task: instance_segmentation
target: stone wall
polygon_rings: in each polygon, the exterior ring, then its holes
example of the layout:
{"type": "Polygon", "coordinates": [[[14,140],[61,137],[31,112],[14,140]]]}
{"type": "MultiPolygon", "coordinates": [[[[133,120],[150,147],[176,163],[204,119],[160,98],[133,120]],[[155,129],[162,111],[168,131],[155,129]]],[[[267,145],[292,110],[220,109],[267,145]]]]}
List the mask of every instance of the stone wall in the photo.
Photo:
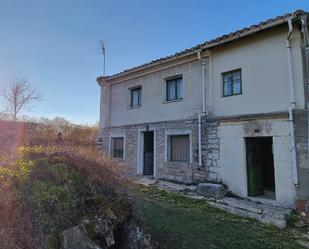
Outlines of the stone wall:
{"type": "MultiPolygon", "coordinates": [[[[186,119],[188,120],[169,121],[145,124],[131,125],[101,129],[101,136],[103,140],[102,146],[105,151],[109,152],[109,146],[110,136],[121,135],[125,136],[125,161],[128,165],[130,172],[136,174],[138,171],[138,137],[145,129],[147,124],[149,126],[149,130],[153,130],[155,135],[156,153],[156,178],[188,183],[206,181],[206,170],[205,166],[206,164],[207,150],[213,150],[212,140],[210,145],[208,145],[209,141],[206,141],[206,132],[209,130],[214,130],[206,127],[205,122],[203,122],[202,151],[203,166],[199,167],[198,162],[198,123],[197,119],[186,119]],[[183,132],[190,133],[191,141],[191,162],[169,162],[166,160],[167,140],[167,134],[172,133],[180,134],[183,132]]],[[[211,131],[212,136],[215,132],[211,131]]]]}
{"type": "Polygon", "coordinates": [[[297,194],[298,202],[301,203],[301,206],[307,206],[307,210],[309,213],[309,166],[308,143],[308,110],[295,110],[294,113],[295,135],[296,142],[297,158],[298,169],[299,181],[299,186],[297,189],[297,194]]]}
{"type": "Polygon", "coordinates": [[[205,138],[205,143],[202,145],[205,145],[206,157],[207,176],[207,180],[211,182],[216,182],[220,181],[218,178],[218,165],[217,161],[219,160],[220,152],[220,140],[218,134],[218,123],[215,119],[207,118],[204,123],[205,125],[202,136],[205,138]]]}

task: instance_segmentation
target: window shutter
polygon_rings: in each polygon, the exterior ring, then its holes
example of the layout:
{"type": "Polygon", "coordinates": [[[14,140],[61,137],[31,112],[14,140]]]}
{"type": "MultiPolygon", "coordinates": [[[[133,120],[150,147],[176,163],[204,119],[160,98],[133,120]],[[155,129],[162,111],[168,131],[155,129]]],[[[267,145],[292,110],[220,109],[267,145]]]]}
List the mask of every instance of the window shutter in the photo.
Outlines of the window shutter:
{"type": "Polygon", "coordinates": [[[189,135],[179,135],[175,136],[171,136],[171,161],[175,161],[188,162],[190,161],[190,150],[189,135]]]}

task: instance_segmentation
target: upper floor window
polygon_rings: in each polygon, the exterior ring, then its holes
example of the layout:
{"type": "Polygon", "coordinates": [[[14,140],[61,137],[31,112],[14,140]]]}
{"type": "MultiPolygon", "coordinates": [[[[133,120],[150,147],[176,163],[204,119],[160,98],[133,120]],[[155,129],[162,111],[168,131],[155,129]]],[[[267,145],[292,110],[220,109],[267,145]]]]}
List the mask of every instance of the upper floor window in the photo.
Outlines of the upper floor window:
{"type": "Polygon", "coordinates": [[[183,98],[183,81],[182,76],[178,76],[180,77],[177,77],[169,79],[166,80],[166,101],[181,99],[183,98]]]}
{"type": "Polygon", "coordinates": [[[131,93],[130,107],[140,107],[141,105],[141,101],[142,87],[140,86],[138,87],[137,87],[130,89],[131,93]]]}
{"type": "Polygon", "coordinates": [[[237,95],[242,93],[241,72],[241,69],[237,69],[232,71],[226,72],[222,74],[223,78],[223,96],[228,96],[237,95]]]}

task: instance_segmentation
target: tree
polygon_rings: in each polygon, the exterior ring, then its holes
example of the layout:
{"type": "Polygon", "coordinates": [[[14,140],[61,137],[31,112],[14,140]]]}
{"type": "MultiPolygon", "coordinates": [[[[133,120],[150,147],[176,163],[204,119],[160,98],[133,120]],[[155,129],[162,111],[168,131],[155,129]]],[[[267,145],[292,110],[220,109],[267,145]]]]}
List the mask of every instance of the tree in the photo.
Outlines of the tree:
{"type": "Polygon", "coordinates": [[[31,83],[26,80],[22,78],[12,81],[6,85],[0,90],[0,94],[3,98],[6,110],[7,113],[11,116],[14,121],[16,121],[18,113],[25,107],[30,107],[32,103],[38,101],[42,99],[41,95],[31,84],[31,83]]]}

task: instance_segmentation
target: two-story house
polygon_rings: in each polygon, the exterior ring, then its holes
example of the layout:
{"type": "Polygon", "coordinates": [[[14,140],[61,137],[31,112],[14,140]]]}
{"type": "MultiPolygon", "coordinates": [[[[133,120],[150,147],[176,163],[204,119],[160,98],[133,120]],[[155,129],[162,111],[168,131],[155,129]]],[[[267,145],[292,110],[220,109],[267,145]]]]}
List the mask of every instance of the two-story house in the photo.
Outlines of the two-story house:
{"type": "Polygon", "coordinates": [[[188,183],[206,181],[224,183],[232,193],[242,197],[256,198],[287,206],[294,207],[296,199],[303,203],[309,196],[308,125],[308,48],[307,13],[303,11],[296,11],[220,37],[167,57],[158,59],[137,67],[109,76],[96,78],[101,90],[100,129],[104,150],[112,156],[125,161],[131,172],[140,175],[150,175],[156,178],[188,183]]]}

